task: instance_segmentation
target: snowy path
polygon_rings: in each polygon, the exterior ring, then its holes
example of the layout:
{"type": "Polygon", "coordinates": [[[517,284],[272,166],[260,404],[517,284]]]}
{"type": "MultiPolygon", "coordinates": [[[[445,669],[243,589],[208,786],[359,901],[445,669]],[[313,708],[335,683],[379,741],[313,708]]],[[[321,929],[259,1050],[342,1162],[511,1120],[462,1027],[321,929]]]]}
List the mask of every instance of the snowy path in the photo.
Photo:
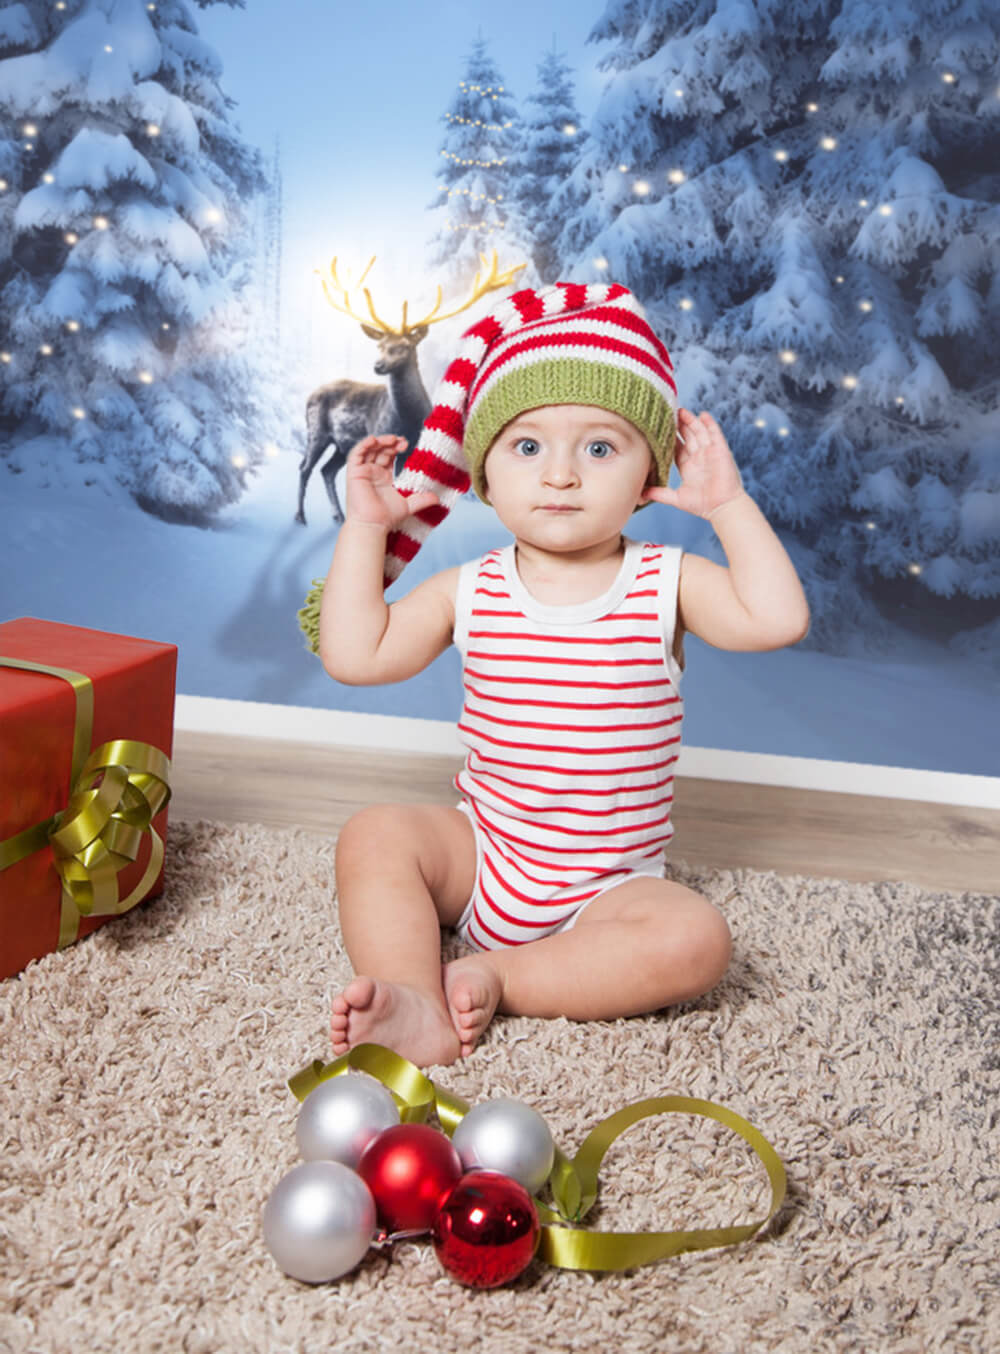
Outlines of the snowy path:
{"type": "MultiPolygon", "coordinates": [[[[348,689],[334,684],[302,644],[294,616],[313,577],[325,575],[334,539],[319,475],[314,477],[307,500],[308,527],[294,523],[298,457],[286,452],[265,465],[246,497],[211,530],[164,524],[126,503],[111,503],[100,490],[81,491],[69,500],[5,477],[0,482],[0,619],[29,615],[176,642],[180,648],[178,690],[187,694],[453,720],[459,708],[459,667],[453,650],[405,686],[348,689]]],[[[903,635],[892,658],[832,658],[804,651],[729,655],[688,640],[686,743],[697,746],[995,776],[1000,766],[1000,735],[997,731],[998,686],[995,676],[925,642],[903,635]]],[[[463,501],[407,573],[410,582],[502,542],[506,536],[486,507],[463,501]]]]}

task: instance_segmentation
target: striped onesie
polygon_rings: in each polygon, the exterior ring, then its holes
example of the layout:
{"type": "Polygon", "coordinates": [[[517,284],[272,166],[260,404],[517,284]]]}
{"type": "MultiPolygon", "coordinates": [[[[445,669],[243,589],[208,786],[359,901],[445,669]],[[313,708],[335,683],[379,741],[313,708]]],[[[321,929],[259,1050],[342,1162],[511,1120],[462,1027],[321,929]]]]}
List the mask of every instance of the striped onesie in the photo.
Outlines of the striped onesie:
{"type": "Polygon", "coordinates": [[[672,836],[671,811],[674,767],[680,747],[683,704],[679,691],[680,669],[673,655],[681,549],[627,541],[621,569],[612,587],[599,598],[574,606],[547,606],[536,601],[518,578],[513,544],[463,566],[457,587],[455,641],[462,655],[465,697],[459,731],[468,756],[455,782],[477,837],[477,866],[474,893],[457,927],[463,938],[482,951],[520,944],[569,928],[589,902],[631,875],[663,877],[663,848],[672,836]]]}

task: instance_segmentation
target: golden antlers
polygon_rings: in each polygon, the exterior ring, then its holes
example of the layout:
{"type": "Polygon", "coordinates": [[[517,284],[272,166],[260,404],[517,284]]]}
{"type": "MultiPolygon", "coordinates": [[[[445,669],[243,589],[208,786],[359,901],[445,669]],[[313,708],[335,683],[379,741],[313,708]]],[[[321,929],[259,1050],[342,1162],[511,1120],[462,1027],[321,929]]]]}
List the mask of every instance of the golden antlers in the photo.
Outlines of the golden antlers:
{"type": "MultiPolygon", "coordinates": [[[[427,326],[452,317],[468,309],[489,292],[499,290],[511,284],[516,274],[526,266],[523,262],[501,272],[498,269],[498,254],[494,249],[491,259],[481,253],[482,268],[474,278],[471,295],[462,304],[443,314],[439,313],[442,300],[442,288],[438,285],[435,303],[427,315],[416,321],[409,322],[407,316],[408,302],[404,300],[402,306],[402,319],[399,329],[392,326],[376,315],[369,288],[362,288],[372,326],[382,333],[398,337],[402,337],[423,326],[427,326]]],[[[330,263],[330,281],[333,290],[340,294],[341,301],[335,300],[327,280],[318,270],[325,297],[332,308],[360,322],[363,326],[368,324],[368,319],[355,313],[349,302],[349,293],[352,288],[343,286],[338,279],[336,256],[330,263]]],[[[373,255],[356,285],[360,288],[376,260],[373,255]]]]}

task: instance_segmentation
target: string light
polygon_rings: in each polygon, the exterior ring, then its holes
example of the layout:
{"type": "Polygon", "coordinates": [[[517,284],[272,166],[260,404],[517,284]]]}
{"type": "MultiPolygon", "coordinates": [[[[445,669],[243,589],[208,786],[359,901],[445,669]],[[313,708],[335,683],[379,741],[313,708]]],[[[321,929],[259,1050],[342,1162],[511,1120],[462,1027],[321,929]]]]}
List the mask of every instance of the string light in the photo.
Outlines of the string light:
{"type": "Polygon", "coordinates": [[[104,47],[104,51],[109,54],[113,52],[113,47],[107,43],[104,47]]]}
{"type": "Polygon", "coordinates": [[[221,222],[223,218],[223,214],[219,209],[212,207],[205,211],[205,220],[207,223],[214,224],[221,222]]]}
{"type": "Polygon", "coordinates": [[[75,419],[80,420],[84,420],[86,417],[86,411],[81,407],[77,406],[72,409],[72,414],[75,419]]]}
{"type": "Polygon", "coordinates": [[[633,186],[633,190],[637,195],[642,196],[648,195],[651,190],[651,186],[648,181],[642,180],[637,180],[633,186]]]}
{"type": "Polygon", "coordinates": [[[93,225],[95,229],[103,231],[109,228],[110,223],[106,217],[102,216],[98,216],[93,219],[93,225]]]}
{"type": "Polygon", "coordinates": [[[870,313],[873,309],[873,303],[869,300],[865,299],[859,302],[859,309],[865,313],[870,313]]]}
{"type": "Polygon", "coordinates": [[[487,168],[501,166],[507,163],[507,157],[483,161],[473,158],[464,158],[442,149],[439,153],[443,156],[452,160],[460,165],[467,166],[474,166],[487,168]]]}
{"type": "Polygon", "coordinates": [[[871,531],[875,531],[877,527],[875,522],[869,520],[864,524],[866,530],[871,531]]]}
{"type": "Polygon", "coordinates": [[[835,282],[839,285],[844,283],[845,279],[843,275],[836,275],[835,282]]]}
{"type": "Polygon", "coordinates": [[[760,429],[765,429],[767,425],[766,420],[762,418],[759,418],[754,421],[754,426],[760,429]]]}
{"type": "Polygon", "coordinates": [[[895,402],[897,406],[903,406],[905,402],[904,398],[902,396],[896,397],[895,402]]]}
{"type": "Polygon", "coordinates": [[[819,111],[819,106],[816,102],[811,102],[806,104],[806,111],[811,114],[813,114],[819,111]]]}
{"type": "Polygon", "coordinates": [[[797,355],[795,351],[790,349],[782,349],[779,355],[781,362],[786,365],[793,365],[797,360],[797,355]]]}
{"type": "Polygon", "coordinates": [[[38,129],[36,125],[32,123],[26,123],[23,127],[23,132],[26,137],[32,138],[38,135],[38,129]]]}
{"type": "Polygon", "coordinates": [[[64,11],[67,7],[65,0],[57,0],[55,7],[57,11],[64,11]]]}
{"type": "Polygon", "coordinates": [[[53,351],[52,346],[46,343],[41,345],[38,350],[39,354],[46,357],[52,355],[53,351]]]}
{"type": "Polygon", "coordinates": [[[783,437],[787,437],[791,431],[787,426],[783,426],[778,428],[778,432],[779,436],[783,437]]]}
{"type": "Polygon", "coordinates": [[[601,271],[606,271],[609,267],[609,262],[605,257],[601,256],[594,259],[593,262],[595,267],[601,271]]]}
{"type": "Polygon", "coordinates": [[[231,462],[233,466],[239,469],[245,468],[247,464],[247,459],[241,455],[235,455],[231,457],[231,462]]]}
{"type": "Polygon", "coordinates": [[[953,84],[956,82],[957,78],[953,72],[943,72],[941,76],[942,81],[947,84],[953,84]]]}
{"type": "Polygon", "coordinates": [[[858,205],[865,208],[870,204],[867,198],[861,198],[858,205]]]}
{"type": "Polygon", "coordinates": [[[159,136],[161,129],[156,123],[149,123],[146,127],[146,134],[149,136],[154,138],[159,136]]]}
{"type": "Polygon", "coordinates": [[[273,458],[277,457],[279,454],[279,448],[273,443],[268,443],[265,447],[265,452],[268,457],[273,458]]]}
{"type": "Polygon", "coordinates": [[[78,332],[80,329],[79,321],[71,320],[66,323],[66,327],[69,332],[74,333],[78,332]]]}
{"type": "Polygon", "coordinates": [[[5,192],[8,188],[8,181],[0,177],[0,192],[5,192]]]}
{"type": "Polygon", "coordinates": [[[168,322],[163,322],[161,325],[161,329],[164,331],[169,331],[171,327],[168,322]]]}
{"type": "Polygon", "coordinates": [[[620,163],[618,167],[621,173],[628,173],[630,168],[627,164],[620,163]]]}
{"type": "Polygon", "coordinates": [[[675,97],[680,98],[684,97],[684,90],[681,88],[675,88],[673,91],[675,97]]]}
{"type": "Polygon", "coordinates": [[[34,148],[34,144],[31,142],[25,142],[25,149],[28,151],[32,151],[34,148]]]}
{"type": "Polygon", "coordinates": [[[842,385],[849,390],[853,390],[857,388],[859,382],[857,376],[851,374],[843,376],[842,385]]]}
{"type": "Polygon", "coordinates": [[[47,173],[43,175],[43,183],[50,185],[55,183],[55,177],[52,173],[47,173]]]}
{"type": "Polygon", "coordinates": [[[153,383],[154,379],[152,372],[147,371],[141,371],[138,375],[138,380],[143,384],[149,385],[153,383]]]}
{"type": "Polygon", "coordinates": [[[7,365],[12,362],[12,356],[8,351],[0,352],[0,363],[7,365]]]}
{"type": "Polygon", "coordinates": [[[777,161],[781,163],[787,162],[789,158],[789,154],[786,150],[778,149],[773,154],[773,158],[777,161]]]}
{"type": "Polygon", "coordinates": [[[64,236],[64,241],[71,246],[77,244],[79,237],[75,232],[67,232],[64,236]]]}
{"type": "Polygon", "coordinates": [[[679,303],[680,308],[685,311],[689,311],[693,308],[694,302],[689,298],[682,298],[679,303]]]}
{"type": "Polygon", "coordinates": [[[677,185],[684,183],[687,177],[684,171],[678,167],[669,171],[667,175],[668,181],[677,185]]]}
{"type": "Polygon", "coordinates": [[[502,124],[486,122],[480,119],[475,119],[463,118],[456,114],[445,114],[446,121],[456,122],[462,125],[470,125],[498,131],[509,129],[514,123],[510,120],[502,124]]]}
{"type": "Polygon", "coordinates": [[[569,136],[573,136],[577,133],[578,129],[576,125],[571,123],[566,123],[562,129],[565,135],[569,136]]]}
{"type": "Polygon", "coordinates": [[[889,204],[882,204],[878,209],[879,214],[885,217],[891,216],[893,213],[893,207],[889,204]]]}
{"type": "Polygon", "coordinates": [[[908,565],[908,573],[914,576],[919,576],[922,572],[922,566],[918,563],[915,562],[908,565]]]}
{"type": "Polygon", "coordinates": [[[821,138],[820,144],[823,150],[832,151],[837,148],[838,143],[836,138],[828,135],[821,138]]]}

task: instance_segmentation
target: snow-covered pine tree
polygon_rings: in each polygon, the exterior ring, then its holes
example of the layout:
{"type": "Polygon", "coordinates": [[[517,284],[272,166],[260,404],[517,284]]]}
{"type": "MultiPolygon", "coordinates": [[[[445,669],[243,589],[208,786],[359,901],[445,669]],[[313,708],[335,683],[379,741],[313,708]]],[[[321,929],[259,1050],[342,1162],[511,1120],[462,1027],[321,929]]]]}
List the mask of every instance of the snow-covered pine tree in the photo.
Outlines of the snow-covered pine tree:
{"type": "Polygon", "coordinates": [[[244,145],[231,122],[217,54],[199,38],[192,8],[183,0],[23,0],[3,11],[0,70],[0,153],[4,154],[3,241],[8,246],[0,257],[0,345],[7,358],[0,373],[0,474],[21,473],[53,487],[97,483],[129,493],[148,510],[175,520],[198,521],[239,496],[261,451],[253,435],[253,378],[244,352],[251,336],[244,297],[250,280],[246,202],[264,185],[256,152],[244,145]]]}
{"type": "Polygon", "coordinates": [[[512,159],[514,170],[513,194],[530,241],[531,255],[538,277],[547,283],[556,280],[560,261],[555,248],[565,217],[574,213],[583,203],[572,175],[587,139],[576,103],[573,73],[564,54],[557,51],[555,43],[538,64],[536,89],[526,100],[527,109],[522,121],[519,147],[512,159]]]}
{"type": "MultiPolygon", "coordinates": [[[[925,608],[932,591],[982,598],[998,593],[997,366],[998,284],[996,55],[999,18],[985,0],[916,0],[908,7],[766,0],[611,1],[590,37],[613,44],[601,65],[613,73],[591,125],[591,144],[574,178],[592,194],[563,231],[559,248],[579,279],[609,274],[636,288],[679,359],[683,400],[718,412],[751,488],[792,549],[813,603],[813,642],[837,647],[850,628],[878,626],[886,579],[894,577],[925,608]],[[957,339],[978,324],[975,344],[959,361],[957,339]]],[[[967,606],[957,623],[984,619],[967,606]]]]}
{"type": "MultiPolygon", "coordinates": [[[[442,218],[430,244],[432,266],[438,276],[464,287],[481,267],[480,256],[498,250],[501,260],[529,258],[526,233],[513,195],[512,159],[520,136],[515,100],[488,51],[486,41],[480,36],[473,44],[465,72],[442,120],[448,125],[439,154],[439,190],[429,207],[442,218]]],[[[528,281],[526,273],[521,273],[518,281],[528,281]]]]}

